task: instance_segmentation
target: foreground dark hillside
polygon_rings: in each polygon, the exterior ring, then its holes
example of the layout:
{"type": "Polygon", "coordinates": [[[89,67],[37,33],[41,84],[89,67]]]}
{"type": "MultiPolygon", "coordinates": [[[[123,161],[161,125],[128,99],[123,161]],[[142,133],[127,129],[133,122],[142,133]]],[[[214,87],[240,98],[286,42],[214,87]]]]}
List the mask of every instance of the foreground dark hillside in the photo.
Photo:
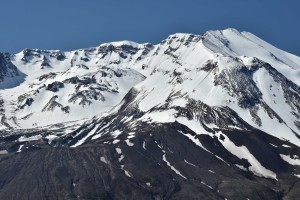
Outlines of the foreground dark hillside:
{"type": "MultiPolygon", "coordinates": [[[[271,179],[257,177],[250,172],[240,170],[236,165],[249,167],[247,160],[241,160],[229,153],[220,143],[217,138],[213,139],[203,135],[198,138],[207,150],[211,151],[211,153],[196,145],[178,130],[193,135],[191,130],[177,123],[171,123],[158,126],[145,125],[128,143],[124,139],[124,135],[120,135],[117,139],[109,138],[103,138],[77,148],[59,147],[55,148],[44,146],[42,141],[29,142],[23,145],[32,146],[37,146],[37,148],[19,153],[0,155],[0,199],[225,199],[298,199],[300,192],[299,178],[292,175],[299,173],[300,168],[291,166],[278,157],[278,152],[286,152],[285,148],[276,149],[268,143],[280,146],[281,141],[257,130],[245,132],[232,130],[223,133],[233,141],[245,145],[254,152],[259,161],[277,174],[278,181],[271,179]]],[[[299,148],[293,146],[292,151],[299,156],[299,148]]]]}

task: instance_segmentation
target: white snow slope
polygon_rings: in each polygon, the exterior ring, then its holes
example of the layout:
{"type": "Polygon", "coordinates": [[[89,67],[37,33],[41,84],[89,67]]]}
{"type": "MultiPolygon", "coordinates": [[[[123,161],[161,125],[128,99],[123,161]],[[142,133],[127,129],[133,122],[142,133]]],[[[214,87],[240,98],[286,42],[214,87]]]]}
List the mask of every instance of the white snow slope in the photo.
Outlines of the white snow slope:
{"type": "Polygon", "coordinates": [[[286,140],[300,146],[300,141],[296,135],[300,134],[298,119],[300,115],[299,110],[299,94],[297,89],[300,85],[300,58],[278,49],[247,32],[239,32],[233,28],[220,31],[209,31],[202,36],[189,34],[175,34],[170,36],[157,45],[148,44],[138,44],[127,41],[103,44],[99,47],[68,52],[31,50],[25,50],[11,57],[13,63],[23,73],[27,75],[26,80],[18,87],[0,90],[0,95],[4,102],[2,116],[2,129],[7,128],[7,124],[14,128],[29,128],[89,118],[93,116],[107,111],[119,103],[132,86],[139,94],[132,103],[137,105],[146,114],[138,120],[160,123],[171,122],[176,120],[188,126],[193,130],[201,128],[192,127],[193,121],[176,117],[176,110],[170,109],[156,111],[151,109],[164,105],[185,107],[190,99],[199,101],[211,107],[226,107],[232,109],[248,124],[278,138],[286,140]],[[64,86],[58,86],[58,90],[54,92],[47,90],[47,86],[55,81],[62,82],[64,86]],[[71,82],[65,81],[73,77],[78,77],[80,81],[71,82]],[[78,83],[88,79],[90,81],[83,86],[78,83]],[[25,104],[28,97],[32,101],[31,105],[25,104]],[[62,111],[68,106],[69,112],[62,111]],[[40,78],[47,73],[47,78],[40,78]],[[261,67],[255,67],[259,62],[261,67]],[[244,76],[235,76],[240,74],[244,76]]]}

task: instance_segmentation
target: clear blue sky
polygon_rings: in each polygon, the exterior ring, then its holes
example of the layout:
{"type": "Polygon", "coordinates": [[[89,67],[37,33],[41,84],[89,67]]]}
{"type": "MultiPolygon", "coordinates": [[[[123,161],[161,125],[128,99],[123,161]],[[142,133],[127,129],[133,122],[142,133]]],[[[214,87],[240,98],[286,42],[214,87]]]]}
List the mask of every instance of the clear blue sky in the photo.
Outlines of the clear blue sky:
{"type": "Polygon", "coordinates": [[[249,31],[270,43],[282,49],[300,56],[300,0],[25,0],[2,0],[0,4],[0,52],[18,52],[25,48],[54,49],[71,50],[81,48],[96,46],[104,42],[122,40],[132,40],[138,42],[147,42],[158,43],[172,33],[183,32],[201,34],[208,30],[217,29],[223,29],[229,27],[235,28],[241,31],[249,31]]]}

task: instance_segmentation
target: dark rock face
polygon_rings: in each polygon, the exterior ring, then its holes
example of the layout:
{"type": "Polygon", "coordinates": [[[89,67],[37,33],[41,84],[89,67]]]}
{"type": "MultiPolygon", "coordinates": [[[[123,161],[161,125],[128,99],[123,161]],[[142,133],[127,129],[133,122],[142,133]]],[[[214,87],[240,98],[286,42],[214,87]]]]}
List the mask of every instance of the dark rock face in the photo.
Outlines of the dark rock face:
{"type": "Polygon", "coordinates": [[[31,49],[25,49],[21,52],[23,52],[23,58],[21,59],[24,63],[25,64],[29,62],[34,58],[42,58],[42,54],[41,56],[42,51],[41,50],[31,49]]]}
{"type": "Polygon", "coordinates": [[[233,66],[232,68],[227,70],[223,70],[220,75],[216,76],[214,81],[215,85],[220,85],[228,91],[231,96],[236,96],[238,99],[239,106],[243,108],[250,108],[254,107],[258,104],[260,103],[262,94],[256,85],[252,78],[253,74],[258,68],[250,68],[250,69],[243,65],[233,66]]]}
{"type": "Polygon", "coordinates": [[[76,103],[77,100],[79,100],[79,105],[82,105],[84,107],[86,105],[90,105],[92,103],[90,99],[94,99],[96,100],[101,99],[99,100],[105,101],[105,99],[103,95],[99,92],[97,92],[90,90],[84,90],[86,91],[81,91],[76,93],[71,96],[68,102],[76,103]]]}
{"type": "Polygon", "coordinates": [[[48,74],[45,74],[39,77],[39,81],[47,80],[50,79],[54,79],[55,78],[57,74],[52,72],[48,74]]]}
{"type": "Polygon", "coordinates": [[[60,61],[62,61],[66,59],[65,55],[63,55],[65,54],[60,51],[57,52],[54,52],[50,54],[50,57],[53,57],[60,61]]]}
{"type": "Polygon", "coordinates": [[[63,108],[63,105],[62,105],[56,101],[55,100],[59,97],[56,95],[52,97],[49,101],[44,107],[42,110],[42,112],[47,111],[53,111],[56,107],[61,108],[63,108]]]}
{"type": "Polygon", "coordinates": [[[54,58],[58,60],[59,61],[64,61],[66,58],[65,54],[61,51],[50,51],[46,50],[30,49],[25,49],[21,52],[23,52],[23,56],[22,60],[25,64],[31,61],[32,59],[37,58],[42,61],[41,66],[44,67],[51,67],[46,56],[46,54],[48,58],[54,58]]]}
{"type": "Polygon", "coordinates": [[[56,81],[52,83],[47,85],[46,90],[52,91],[53,92],[57,92],[59,89],[64,87],[64,84],[61,82],[56,81]]]}
{"type": "Polygon", "coordinates": [[[61,110],[66,113],[69,113],[70,111],[70,107],[68,106],[64,106],[66,107],[62,107],[61,110]]]}
{"type": "MultiPolygon", "coordinates": [[[[115,52],[119,54],[120,58],[125,59],[126,59],[131,56],[136,54],[140,49],[130,45],[124,44],[123,44],[119,46],[115,46],[112,44],[107,44],[109,45],[104,45],[99,47],[98,50],[98,54],[99,54],[103,55],[100,57],[103,58],[110,54],[111,52],[115,52]]],[[[136,59],[139,60],[140,60],[150,52],[150,50],[154,48],[154,45],[150,44],[151,43],[146,43],[144,46],[142,53],[142,56],[140,56],[136,59]]],[[[119,64],[120,62],[121,61],[116,61],[115,64],[119,64]]]]}
{"type": "Polygon", "coordinates": [[[275,69],[270,65],[266,63],[265,64],[266,68],[272,76],[274,81],[280,84],[282,89],[284,92],[284,97],[289,105],[290,105],[292,109],[299,113],[300,113],[300,95],[299,97],[300,91],[300,87],[291,81],[289,80],[275,69]]]}
{"type": "Polygon", "coordinates": [[[27,98],[25,102],[20,108],[21,109],[22,109],[26,106],[31,106],[34,100],[31,98],[27,98]]]}
{"type": "Polygon", "coordinates": [[[85,57],[83,58],[84,57],[80,58],[81,60],[86,62],[90,61],[90,59],[85,57]]]}
{"type": "Polygon", "coordinates": [[[6,55],[2,53],[0,53],[0,82],[4,81],[5,77],[12,77],[19,76],[19,72],[17,68],[10,62],[9,55],[6,55]]]}
{"type": "Polygon", "coordinates": [[[103,80],[100,78],[106,78],[104,77],[113,78],[115,77],[120,78],[125,74],[127,73],[121,70],[114,70],[104,67],[97,72],[92,75],[88,76],[78,77],[77,76],[69,78],[63,81],[64,84],[71,84],[76,85],[75,88],[75,93],[71,95],[68,101],[68,102],[73,103],[79,103],[77,104],[84,106],[92,104],[92,100],[101,101],[105,101],[105,98],[102,92],[117,93],[118,93],[118,87],[113,87],[109,82],[104,79],[103,80]],[[100,77],[96,78],[97,75],[100,75],[100,77]]]}
{"type": "Polygon", "coordinates": [[[0,89],[7,89],[15,87],[21,84],[25,79],[25,77],[26,75],[19,71],[17,67],[11,62],[11,55],[7,53],[1,53],[0,51],[0,89]]]}
{"type": "Polygon", "coordinates": [[[208,72],[209,72],[216,69],[218,66],[217,62],[208,61],[206,64],[207,65],[205,65],[200,69],[205,71],[208,72]]]}
{"type": "Polygon", "coordinates": [[[80,64],[76,66],[79,68],[86,69],[88,70],[90,68],[85,65],[81,64],[80,64]]]}
{"type": "Polygon", "coordinates": [[[43,69],[43,67],[51,67],[47,59],[45,58],[47,57],[43,57],[41,65],[43,69]]]}
{"type": "Polygon", "coordinates": [[[86,86],[90,84],[96,83],[96,80],[92,77],[84,77],[81,79],[77,77],[73,77],[68,79],[67,79],[63,82],[65,83],[69,83],[73,84],[84,85],[86,86]]]}
{"type": "MultiPolygon", "coordinates": [[[[76,86],[76,93],[72,94],[68,102],[76,103],[78,99],[79,105],[83,106],[88,105],[92,103],[91,100],[96,100],[105,101],[105,97],[100,93],[103,91],[112,92],[116,92],[112,90],[106,84],[102,84],[98,83],[94,76],[90,77],[83,77],[81,78],[77,77],[73,77],[65,80],[64,83],[69,84],[75,84],[76,86]]],[[[106,72],[102,72],[102,74],[104,73],[106,72]]]]}

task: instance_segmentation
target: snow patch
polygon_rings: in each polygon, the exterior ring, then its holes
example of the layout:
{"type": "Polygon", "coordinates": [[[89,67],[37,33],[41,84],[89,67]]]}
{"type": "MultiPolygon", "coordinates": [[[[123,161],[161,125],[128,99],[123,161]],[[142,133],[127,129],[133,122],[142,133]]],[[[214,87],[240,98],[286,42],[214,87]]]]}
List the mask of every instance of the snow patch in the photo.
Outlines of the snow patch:
{"type": "Polygon", "coordinates": [[[122,150],[120,148],[116,148],[116,150],[118,154],[122,154],[122,150]]]}
{"type": "Polygon", "coordinates": [[[213,189],[213,187],[209,186],[209,185],[202,181],[201,180],[201,184],[202,184],[208,187],[208,188],[213,189]]]}
{"type": "Polygon", "coordinates": [[[114,139],[116,140],[112,140],[114,141],[111,143],[116,144],[121,140],[118,139],[114,139]]]}
{"type": "Polygon", "coordinates": [[[291,146],[284,144],[283,143],[282,147],[289,148],[291,148],[291,146]]]}
{"type": "Polygon", "coordinates": [[[178,111],[172,110],[168,110],[164,111],[157,111],[144,114],[139,120],[151,123],[154,122],[160,123],[164,123],[175,122],[175,117],[174,117],[177,112],[178,111]]]}
{"type": "Polygon", "coordinates": [[[37,135],[29,137],[28,138],[24,136],[22,136],[17,140],[20,142],[29,141],[33,141],[42,139],[42,136],[40,135],[37,135]]]}
{"type": "MultiPolygon", "coordinates": [[[[227,136],[223,134],[223,136],[226,138],[223,140],[219,140],[226,149],[231,153],[241,159],[247,159],[248,161],[251,165],[249,168],[250,172],[251,170],[255,175],[273,179],[277,180],[276,175],[275,173],[270,170],[269,170],[262,166],[259,162],[250,152],[245,146],[236,146],[227,136]]],[[[219,138],[221,133],[219,132],[215,135],[219,138]]]]}
{"type": "Polygon", "coordinates": [[[17,151],[17,152],[21,152],[22,148],[24,145],[20,145],[18,150],[17,151]]]}
{"type": "Polygon", "coordinates": [[[184,162],[192,166],[199,168],[198,166],[193,164],[189,162],[184,159],[184,162]]]}
{"type": "Polygon", "coordinates": [[[177,174],[183,178],[186,179],[188,179],[180,173],[175,167],[171,165],[171,163],[167,161],[165,153],[165,151],[163,151],[164,155],[163,153],[163,160],[167,165],[168,166],[172,169],[170,170],[172,170],[177,174]]]}
{"type": "Polygon", "coordinates": [[[108,164],[108,163],[105,157],[100,157],[100,159],[103,163],[108,164]]]}
{"type": "Polygon", "coordinates": [[[51,144],[52,142],[53,141],[57,139],[59,139],[59,137],[55,135],[48,135],[44,138],[48,139],[48,143],[51,144]]]}
{"type": "Polygon", "coordinates": [[[130,142],[129,139],[126,139],[125,141],[128,146],[134,146],[134,143],[130,142]]]}
{"type": "Polygon", "coordinates": [[[125,173],[126,176],[131,177],[131,176],[128,171],[127,171],[123,169],[125,173]]]}
{"type": "Polygon", "coordinates": [[[8,154],[8,151],[6,150],[0,150],[0,155],[7,154],[8,154]]]}
{"type": "Polygon", "coordinates": [[[297,156],[293,158],[292,158],[288,155],[286,155],[280,154],[281,158],[285,161],[292,165],[300,165],[300,159],[296,159],[299,158],[297,156]]]}

